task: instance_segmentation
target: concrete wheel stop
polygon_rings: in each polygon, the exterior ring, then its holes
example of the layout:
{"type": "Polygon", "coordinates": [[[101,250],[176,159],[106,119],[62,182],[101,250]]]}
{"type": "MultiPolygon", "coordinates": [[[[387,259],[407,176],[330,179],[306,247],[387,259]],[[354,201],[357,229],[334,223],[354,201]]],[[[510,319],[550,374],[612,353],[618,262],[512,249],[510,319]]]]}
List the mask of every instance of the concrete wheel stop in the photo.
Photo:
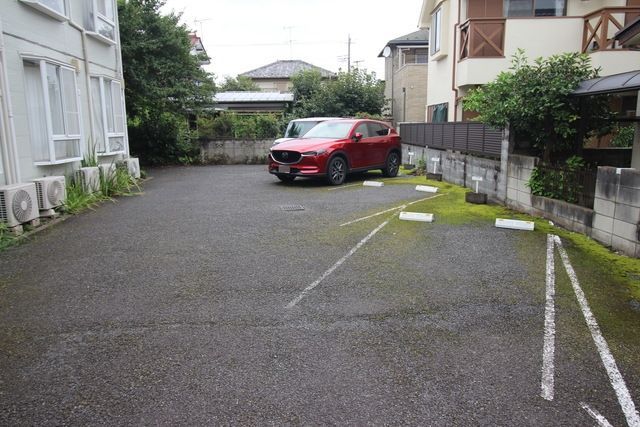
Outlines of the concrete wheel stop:
{"type": "Polygon", "coordinates": [[[483,178],[479,176],[472,176],[472,180],[475,181],[475,192],[470,192],[465,194],[465,201],[469,203],[476,204],[487,204],[487,193],[479,193],[479,182],[483,181],[483,178]]]}

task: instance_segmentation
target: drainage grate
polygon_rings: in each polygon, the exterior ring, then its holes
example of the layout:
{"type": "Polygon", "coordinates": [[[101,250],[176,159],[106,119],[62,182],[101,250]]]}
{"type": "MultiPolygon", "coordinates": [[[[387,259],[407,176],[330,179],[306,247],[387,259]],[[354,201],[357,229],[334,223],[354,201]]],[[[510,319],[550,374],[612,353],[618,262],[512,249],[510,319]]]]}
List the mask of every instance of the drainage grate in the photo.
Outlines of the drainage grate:
{"type": "Polygon", "coordinates": [[[304,206],[300,205],[283,205],[281,206],[280,206],[283,211],[301,211],[305,210],[304,206]]]}

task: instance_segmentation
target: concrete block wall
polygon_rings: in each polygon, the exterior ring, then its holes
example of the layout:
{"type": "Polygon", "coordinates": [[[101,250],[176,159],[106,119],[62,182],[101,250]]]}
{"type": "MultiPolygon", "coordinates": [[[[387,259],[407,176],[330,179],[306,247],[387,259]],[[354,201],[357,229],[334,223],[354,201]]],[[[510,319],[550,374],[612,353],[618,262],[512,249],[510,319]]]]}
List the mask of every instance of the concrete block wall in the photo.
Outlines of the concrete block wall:
{"type": "Polygon", "coordinates": [[[536,166],[538,161],[536,157],[517,155],[510,154],[507,169],[507,193],[505,202],[508,207],[530,213],[533,211],[533,206],[530,187],[527,185],[533,170],[536,166]]]}
{"type": "Polygon", "coordinates": [[[403,144],[403,151],[402,158],[404,163],[407,163],[409,159],[409,152],[414,153],[413,159],[413,163],[417,165],[420,159],[425,160],[428,172],[434,172],[434,162],[430,159],[437,158],[440,160],[436,164],[436,173],[442,173],[444,181],[469,188],[475,191],[475,183],[472,179],[473,176],[480,176],[484,179],[479,184],[479,192],[487,194],[490,199],[503,199],[499,194],[499,190],[501,181],[506,179],[506,176],[500,172],[500,161],[491,159],[481,158],[469,155],[448,151],[433,149],[417,146],[407,144],[403,144]]]}
{"type": "Polygon", "coordinates": [[[266,158],[273,143],[272,139],[264,140],[209,140],[201,142],[201,159],[202,163],[221,164],[233,164],[266,163],[266,158]]]}
{"type": "Polygon", "coordinates": [[[594,210],[593,228],[591,237],[600,242],[630,256],[640,257],[640,243],[638,238],[640,222],[640,171],[633,169],[622,169],[610,167],[599,167],[597,177],[594,210]]]}

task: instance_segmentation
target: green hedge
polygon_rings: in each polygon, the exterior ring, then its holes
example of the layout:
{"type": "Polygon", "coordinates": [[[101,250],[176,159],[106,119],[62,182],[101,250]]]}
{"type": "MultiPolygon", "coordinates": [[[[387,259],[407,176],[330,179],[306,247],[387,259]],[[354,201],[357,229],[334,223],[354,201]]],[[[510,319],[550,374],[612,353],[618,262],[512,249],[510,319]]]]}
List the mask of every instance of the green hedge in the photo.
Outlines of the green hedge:
{"type": "Polygon", "coordinates": [[[227,138],[238,139],[263,139],[276,138],[283,135],[288,119],[276,114],[258,114],[244,115],[224,112],[216,116],[211,116],[199,117],[197,122],[199,139],[223,139],[227,138]]]}

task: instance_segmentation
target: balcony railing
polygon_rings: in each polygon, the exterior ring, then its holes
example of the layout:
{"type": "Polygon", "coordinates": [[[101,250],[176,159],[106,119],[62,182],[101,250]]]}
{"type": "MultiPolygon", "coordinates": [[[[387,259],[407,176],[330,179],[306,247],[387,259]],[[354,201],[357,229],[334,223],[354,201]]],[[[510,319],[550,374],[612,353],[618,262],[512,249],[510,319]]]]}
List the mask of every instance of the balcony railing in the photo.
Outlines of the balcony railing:
{"type": "Polygon", "coordinates": [[[459,55],[460,59],[469,58],[496,57],[504,57],[505,18],[474,18],[466,21],[460,27],[460,50],[459,55]]]}
{"type": "Polygon", "coordinates": [[[597,51],[621,49],[621,48],[613,37],[615,33],[624,27],[626,23],[631,22],[635,17],[640,16],[640,7],[611,7],[600,9],[584,17],[584,26],[582,48],[582,53],[587,53],[597,51]]]}

